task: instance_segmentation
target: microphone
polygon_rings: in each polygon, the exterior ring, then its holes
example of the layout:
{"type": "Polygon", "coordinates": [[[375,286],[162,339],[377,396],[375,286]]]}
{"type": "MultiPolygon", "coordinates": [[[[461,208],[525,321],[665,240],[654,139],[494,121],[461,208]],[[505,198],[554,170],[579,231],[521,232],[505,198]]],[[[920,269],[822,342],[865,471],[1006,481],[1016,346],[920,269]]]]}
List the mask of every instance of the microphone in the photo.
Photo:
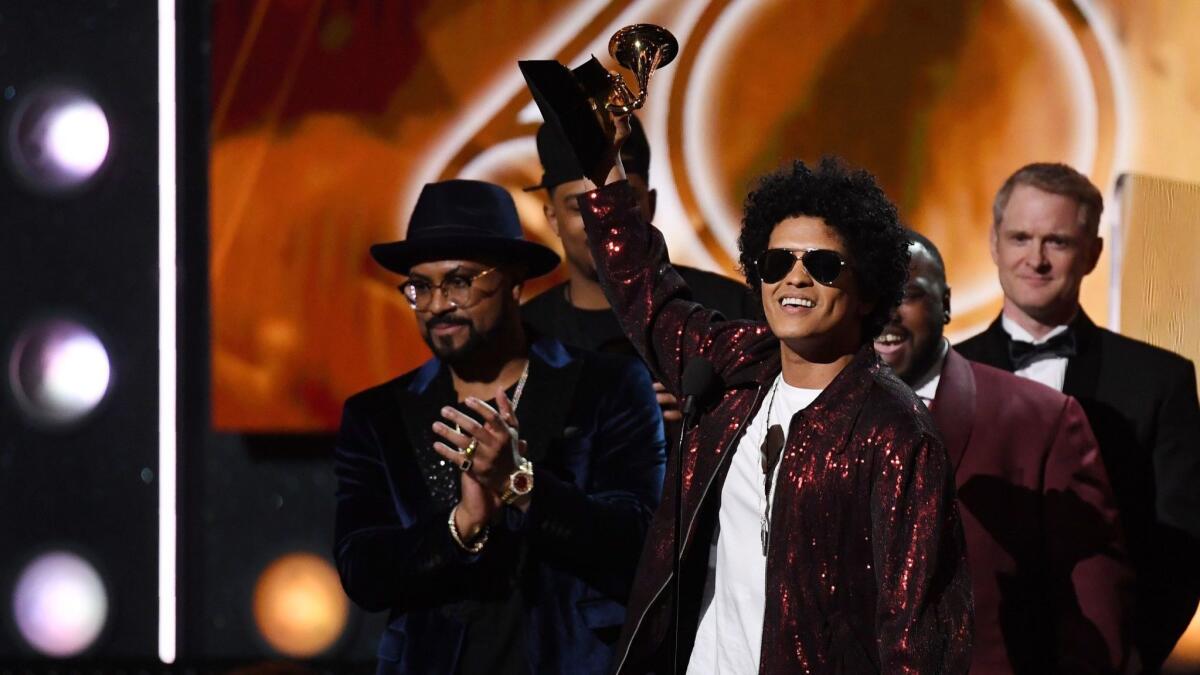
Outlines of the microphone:
{"type": "Polygon", "coordinates": [[[672,667],[674,675],[681,675],[679,659],[681,597],[682,515],[682,487],[683,459],[682,455],[684,438],[688,429],[694,421],[698,407],[697,403],[714,384],[715,372],[712,363],[706,359],[698,357],[690,360],[685,365],[681,379],[681,387],[684,398],[682,409],[683,420],[676,449],[676,468],[674,504],[674,549],[673,572],[676,588],[673,598],[674,636],[672,667]]]}
{"type": "Polygon", "coordinates": [[[712,386],[715,375],[713,365],[709,360],[701,358],[695,358],[688,361],[682,374],[682,393],[684,397],[682,412],[684,418],[685,428],[696,412],[696,403],[708,390],[712,386]]]}

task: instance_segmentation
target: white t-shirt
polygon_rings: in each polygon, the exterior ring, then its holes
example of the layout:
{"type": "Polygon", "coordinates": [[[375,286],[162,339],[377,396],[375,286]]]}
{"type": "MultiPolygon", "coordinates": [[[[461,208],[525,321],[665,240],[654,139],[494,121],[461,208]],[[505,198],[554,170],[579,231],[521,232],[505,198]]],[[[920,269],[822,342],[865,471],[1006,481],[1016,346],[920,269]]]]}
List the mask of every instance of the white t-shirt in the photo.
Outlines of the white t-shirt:
{"type": "MultiPolygon", "coordinates": [[[[761,532],[762,519],[766,506],[760,449],[768,427],[768,405],[773,399],[769,391],[766,399],[739,442],[722,489],[718,525],[710,552],[699,625],[687,670],[688,675],[751,675],[759,671],[765,600],[766,557],[762,553],[761,532]]],[[[785,434],[795,413],[811,404],[822,390],[797,388],[786,384],[780,374],[775,383],[774,399],[769,416],[771,425],[781,425],[785,434]]],[[[772,487],[773,496],[783,455],[775,466],[772,487]]]]}
{"type": "MultiPolygon", "coordinates": [[[[1016,375],[1042,383],[1061,392],[1063,389],[1068,361],[1066,357],[1040,359],[1023,369],[1014,371],[1016,375]]],[[[1046,342],[1069,329],[1068,325],[1057,326],[1041,338],[1035,338],[1026,330],[1014,321],[1002,315],[1001,320],[1002,327],[1012,339],[1037,345],[1046,342]]]]}

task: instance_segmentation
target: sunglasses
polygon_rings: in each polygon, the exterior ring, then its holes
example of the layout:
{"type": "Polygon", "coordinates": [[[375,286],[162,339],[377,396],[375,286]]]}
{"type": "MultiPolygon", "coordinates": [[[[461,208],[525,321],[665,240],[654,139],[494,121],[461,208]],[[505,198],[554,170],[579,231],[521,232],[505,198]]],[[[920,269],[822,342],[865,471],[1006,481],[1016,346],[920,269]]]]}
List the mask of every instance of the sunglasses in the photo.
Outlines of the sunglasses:
{"type": "Polygon", "coordinates": [[[779,248],[766,250],[755,260],[755,266],[762,283],[775,283],[784,279],[792,270],[797,260],[801,262],[811,278],[820,284],[828,286],[832,285],[840,275],[847,262],[838,252],[826,249],[807,249],[800,251],[779,248]]]}

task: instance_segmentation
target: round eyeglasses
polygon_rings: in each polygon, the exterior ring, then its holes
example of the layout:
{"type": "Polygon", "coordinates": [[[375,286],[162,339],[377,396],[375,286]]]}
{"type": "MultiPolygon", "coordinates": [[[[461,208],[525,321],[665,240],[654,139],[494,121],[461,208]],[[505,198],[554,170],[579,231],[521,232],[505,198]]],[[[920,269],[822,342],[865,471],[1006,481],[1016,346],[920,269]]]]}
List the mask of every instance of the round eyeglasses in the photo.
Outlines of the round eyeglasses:
{"type": "Polygon", "coordinates": [[[476,281],[497,270],[493,267],[472,273],[454,273],[447,276],[437,285],[421,279],[411,279],[398,286],[412,308],[419,311],[426,311],[432,302],[434,291],[440,291],[447,301],[458,308],[467,308],[478,302],[481,298],[473,293],[476,281]]]}

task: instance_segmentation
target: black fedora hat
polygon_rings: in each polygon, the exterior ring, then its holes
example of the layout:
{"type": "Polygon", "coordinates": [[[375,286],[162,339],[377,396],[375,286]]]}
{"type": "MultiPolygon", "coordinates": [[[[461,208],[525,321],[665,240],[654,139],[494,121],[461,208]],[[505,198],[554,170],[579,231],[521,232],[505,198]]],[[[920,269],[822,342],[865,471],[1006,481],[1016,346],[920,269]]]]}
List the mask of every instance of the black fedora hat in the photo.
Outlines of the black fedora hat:
{"type": "Polygon", "coordinates": [[[373,258],[386,269],[401,274],[408,274],[413,265],[431,261],[465,259],[479,254],[491,259],[516,262],[524,266],[526,279],[542,275],[556,269],[561,259],[551,248],[524,239],[515,205],[508,191],[501,186],[481,181],[457,179],[425,184],[412,213],[405,240],[372,245],[370,251],[373,258]]]}

